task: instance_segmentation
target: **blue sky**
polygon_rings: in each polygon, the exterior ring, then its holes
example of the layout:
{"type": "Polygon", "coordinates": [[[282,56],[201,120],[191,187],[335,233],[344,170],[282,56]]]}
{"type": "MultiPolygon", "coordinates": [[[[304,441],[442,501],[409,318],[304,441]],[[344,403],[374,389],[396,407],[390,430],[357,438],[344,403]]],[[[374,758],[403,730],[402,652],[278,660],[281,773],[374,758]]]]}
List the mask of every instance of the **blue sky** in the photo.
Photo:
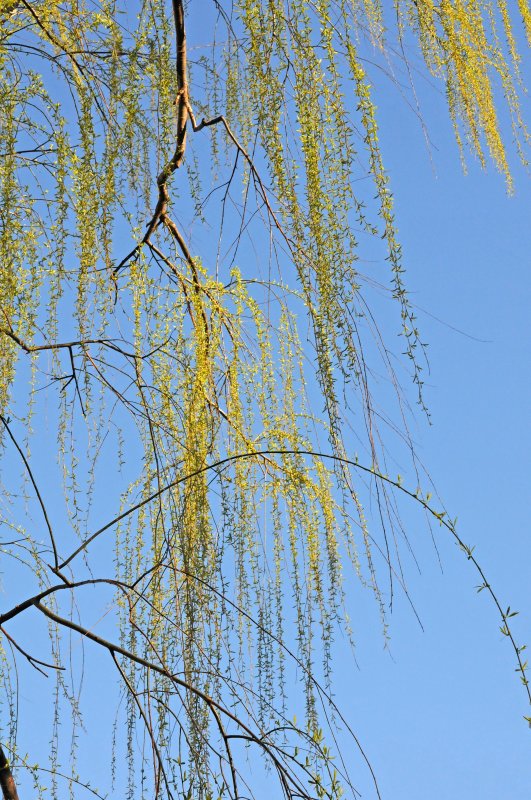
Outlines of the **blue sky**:
{"type": "MultiPolygon", "coordinates": [[[[515,195],[508,198],[502,177],[491,167],[485,172],[472,162],[464,176],[441,94],[427,86],[422,93],[422,111],[434,145],[430,158],[418,121],[391,93],[378,96],[383,154],[391,178],[411,300],[416,306],[423,340],[427,342],[431,371],[426,380],[426,395],[432,418],[431,428],[421,424],[414,433],[423,460],[451,517],[458,516],[458,533],[474,550],[504,605],[520,611],[513,624],[520,643],[531,643],[531,536],[529,513],[531,464],[530,393],[531,295],[531,194],[528,171],[514,163],[515,195]]],[[[350,709],[351,719],[375,766],[383,797],[399,800],[527,799],[531,796],[531,732],[522,717],[530,713],[513,664],[513,653],[501,633],[495,610],[484,594],[477,595],[474,570],[441,528],[435,530],[443,571],[420,523],[412,520],[410,532],[423,574],[409,570],[409,587],[425,629],[423,633],[403,602],[392,614],[390,655],[367,630],[357,650],[359,670],[341,663],[337,692],[350,709]]]]}

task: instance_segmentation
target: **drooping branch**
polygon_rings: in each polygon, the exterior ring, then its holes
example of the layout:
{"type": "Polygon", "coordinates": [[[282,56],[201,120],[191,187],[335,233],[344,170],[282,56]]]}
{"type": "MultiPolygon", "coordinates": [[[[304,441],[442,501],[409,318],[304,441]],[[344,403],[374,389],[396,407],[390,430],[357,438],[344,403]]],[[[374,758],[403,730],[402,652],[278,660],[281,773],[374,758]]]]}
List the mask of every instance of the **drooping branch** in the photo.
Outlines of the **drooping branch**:
{"type": "Polygon", "coordinates": [[[47,677],[47,674],[42,667],[53,670],[61,671],[65,669],[64,667],[49,663],[39,659],[33,656],[29,653],[6,631],[4,627],[0,626],[0,631],[8,640],[13,647],[27,660],[30,665],[44,676],[47,677]]]}
{"type": "MultiPolygon", "coordinates": [[[[281,449],[257,451],[237,454],[222,459],[170,482],[119,515],[91,535],[60,565],[60,569],[64,568],[91,544],[97,538],[107,530],[136,511],[142,508],[176,486],[210,470],[219,468],[238,460],[283,455],[295,455],[315,457],[334,461],[358,471],[366,473],[399,491],[419,504],[425,512],[432,517],[449,532],[461,550],[472,563],[481,579],[478,591],[487,590],[496,608],[502,623],[500,629],[503,635],[508,638],[515,655],[517,663],[516,670],[519,675],[531,707],[531,688],[527,675],[527,663],[523,657],[523,647],[518,645],[510,628],[509,619],[517,614],[509,608],[505,611],[499,599],[487,578],[481,565],[473,553],[474,548],[466,544],[456,531],[455,524],[446,518],[446,512],[436,511],[422,495],[405,487],[399,479],[395,480],[373,468],[340,456],[309,450],[297,450],[281,449]]],[[[531,717],[525,717],[531,722],[531,717]]]]}
{"type": "Polygon", "coordinates": [[[106,585],[114,587],[123,590],[134,590],[137,585],[146,577],[157,569],[160,564],[153,564],[150,568],[137,577],[134,583],[130,584],[125,583],[116,579],[108,578],[88,578],[80,581],[53,585],[28,598],[0,616],[0,626],[34,606],[38,606],[42,600],[49,596],[67,589],[72,591],[76,589],[89,586],[106,585]]]}
{"type": "MultiPolygon", "coordinates": [[[[293,800],[297,798],[304,800],[314,800],[315,796],[307,792],[301,780],[294,771],[294,767],[298,767],[311,783],[313,777],[308,765],[298,760],[297,756],[289,755],[280,745],[276,744],[271,735],[277,731],[266,732],[262,730],[254,731],[242,718],[194,684],[180,677],[167,667],[159,653],[159,663],[144,658],[114,642],[109,641],[70,619],[58,615],[39,602],[35,602],[35,607],[59,626],[73,630],[108,651],[114,661],[118,655],[149,670],[156,672],[169,680],[177,687],[181,687],[204,703],[218,725],[221,716],[236,726],[239,731],[238,735],[233,734],[229,736],[224,732],[222,737],[227,747],[230,739],[242,739],[259,747],[262,752],[270,761],[277,773],[286,798],[293,800]],[[292,762],[293,768],[286,765],[285,761],[292,762]]],[[[324,789],[324,797],[333,798],[330,793],[324,789]]],[[[15,795],[8,795],[9,800],[19,800],[15,795]]],[[[232,760],[229,752],[226,758],[230,766],[232,760]]],[[[238,800],[236,796],[232,800],[238,800]]]]}
{"type": "Polygon", "coordinates": [[[67,579],[62,576],[58,570],[59,562],[59,558],[54,535],[48,513],[31,468],[25,455],[22,449],[15,438],[8,422],[1,414],[0,419],[10,438],[21,458],[34,489],[36,495],[45,521],[49,536],[54,558],[54,572],[66,583],[68,583],[67,579]]]}

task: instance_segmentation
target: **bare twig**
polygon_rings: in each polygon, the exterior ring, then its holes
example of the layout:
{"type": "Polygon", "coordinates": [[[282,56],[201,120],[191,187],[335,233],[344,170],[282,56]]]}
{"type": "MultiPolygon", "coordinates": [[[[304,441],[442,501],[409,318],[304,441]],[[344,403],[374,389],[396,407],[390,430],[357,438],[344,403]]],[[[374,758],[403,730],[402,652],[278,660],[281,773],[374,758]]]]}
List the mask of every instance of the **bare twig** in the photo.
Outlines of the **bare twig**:
{"type": "Polygon", "coordinates": [[[0,415],[0,420],[4,426],[10,438],[18,452],[23,462],[28,475],[32,484],[40,506],[48,530],[54,557],[54,572],[66,583],[68,583],[67,579],[59,573],[59,560],[58,553],[52,528],[48,515],[47,510],[33,474],[32,470],[24,453],[14,436],[8,422],[3,415],[0,415]]]}
{"type": "Polygon", "coordinates": [[[39,667],[45,667],[49,669],[60,670],[64,670],[64,667],[48,663],[36,658],[30,654],[16,642],[12,636],[1,626],[0,627],[1,631],[16,650],[22,654],[35,669],[46,677],[48,677],[46,672],[39,667]]]}

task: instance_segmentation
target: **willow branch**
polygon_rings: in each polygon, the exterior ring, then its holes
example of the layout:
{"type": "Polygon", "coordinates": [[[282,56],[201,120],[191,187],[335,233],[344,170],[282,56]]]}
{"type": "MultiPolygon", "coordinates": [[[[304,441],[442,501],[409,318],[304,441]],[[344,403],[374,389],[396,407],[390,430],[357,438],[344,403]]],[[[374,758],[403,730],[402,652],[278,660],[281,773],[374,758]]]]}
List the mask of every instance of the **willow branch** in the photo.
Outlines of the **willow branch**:
{"type": "Polygon", "coordinates": [[[12,339],[24,352],[28,354],[65,349],[71,350],[75,347],[84,348],[89,345],[102,345],[129,358],[137,358],[134,353],[126,351],[117,344],[115,340],[102,338],[74,340],[66,342],[54,342],[42,345],[31,345],[17,335],[10,326],[10,329],[0,326],[0,332],[12,339]]]}
{"type": "Polygon", "coordinates": [[[49,669],[61,671],[66,668],[57,665],[48,663],[36,658],[29,653],[0,625],[0,630],[2,633],[19,653],[26,658],[30,665],[47,678],[47,673],[41,667],[49,669]]]}
{"type": "Polygon", "coordinates": [[[12,432],[9,424],[2,414],[0,420],[4,426],[11,440],[19,454],[23,462],[28,475],[32,484],[40,506],[48,531],[54,558],[54,572],[66,583],[68,583],[67,579],[62,576],[59,572],[59,559],[55,540],[51,524],[48,515],[47,510],[37,484],[31,468],[25,455],[12,432]]]}
{"type": "Polygon", "coordinates": [[[205,703],[211,713],[217,712],[232,722],[255,743],[260,745],[276,766],[286,772],[272,750],[276,747],[265,739],[265,734],[257,734],[234,713],[196,686],[181,678],[170,670],[162,663],[156,663],[140,656],[115,643],[100,636],[70,619],[58,615],[40,602],[35,602],[34,606],[47,617],[59,625],[73,630],[108,651],[113,659],[117,653],[128,660],[155,672],[170,680],[174,684],[182,688],[194,695],[205,703]]]}
{"type": "Polygon", "coordinates": [[[152,747],[154,763],[155,777],[154,799],[158,798],[159,792],[160,775],[162,775],[169,800],[173,800],[173,796],[167,776],[162,755],[158,746],[152,725],[146,714],[145,710],[139,699],[138,695],[121,666],[114,652],[111,655],[119,673],[134,701],[142,718],[146,730],[152,747]]]}
{"type": "Polygon", "coordinates": [[[126,583],[117,579],[109,578],[88,578],[80,581],[58,584],[47,588],[25,600],[0,616],[0,626],[34,606],[38,606],[42,600],[55,593],[65,590],[72,590],[88,586],[102,585],[109,585],[124,591],[134,591],[136,586],[151,573],[155,571],[159,568],[160,564],[156,563],[144,572],[131,584],[126,583]]]}
{"type": "MultiPolygon", "coordinates": [[[[149,242],[151,235],[160,224],[166,224],[169,228],[167,212],[169,200],[168,182],[172,175],[181,165],[183,161],[186,147],[186,128],[189,111],[187,72],[186,36],[184,20],[184,10],[182,0],[173,0],[173,10],[176,44],[176,74],[178,90],[176,99],[177,111],[177,125],[175,149],[173,155],[165,165],[157,177],[158,197],[154,212],[147,226],[146,232],[140,243],[113,269],[114,276],[133,258],[137,256],[142,246],[149,242]]],[[[195,271],[193,260],[187,255],[186,246],[182,253],[195,271]]],[[[176,237],[181,247],[181,240],[176,237]]]]}
{"type": "Polygon", "coordinates": [[[86,82],[92,95],[95,104],[103,120],[108,124],[109,121],[101,102],[91,84],[97,80],[93,73],[85,74],[85,68],[76,57],[75,52],[67,48],[53,32],[45,25],[33,6],[35,6],[26,0],[19,0],[33,18],[46,37],[58,50],[66,55],[86,82]]]}
{"type": "Polygon", "coordinates": [[[458,534],[453,523],[445,518],[445,512],[438,512],[419,493],[407,489],[399,480],[395,480],[371,467],[366,466],[344,457],[310,450],[281,450],[254,451],[232,455],[200,468],[169,483],[116,517],[90,536],[59,566],[61,570],[103,533],[128,516],[158,498],[161,494],[187,481],[212,469],[217,469],[239,460],[277,455],[301,455],[334,461],[369,475],[396,489],[415,501],[433,518],[449,532],[465,555],[471,561],[482,580],[480,590],[486,589],[496,607],[502,622],[501,631],[509,640],[517,661],[517,669],[530,705],[531,705],[531,688],[526,674],[527,664],[522,657],[522,647],[518,646],[507,620],[516,612],[505,611],[479,563],[473,554],[473,549],[464,542],[458,534]]]}

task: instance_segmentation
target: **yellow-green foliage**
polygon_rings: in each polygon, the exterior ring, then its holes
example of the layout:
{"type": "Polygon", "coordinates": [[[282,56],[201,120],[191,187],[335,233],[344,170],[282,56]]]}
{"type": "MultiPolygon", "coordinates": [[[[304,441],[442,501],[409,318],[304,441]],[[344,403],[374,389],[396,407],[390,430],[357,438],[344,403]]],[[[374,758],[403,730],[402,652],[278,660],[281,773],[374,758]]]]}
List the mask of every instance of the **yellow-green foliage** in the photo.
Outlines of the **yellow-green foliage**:
{"type": "MultiPolygon", "coordinates": [[[[411,2],[401,0],[397,3],[399,14],[411,24],[418,36],[426,63],[434,75],[444,77],[450,113],[455,124],[457,136],[461,124],[473,150],[484,165],[485,161],[484,150],[486,146],[498,168],[505,174],[509,187],[511,183],[506,151],[501,132],[495,98],[497,88],[493,78],[497,77],[511,115],[512,132],[516,142],[526,141],[528,136],[521,118],[515,82],[518,77],[519,55],[516,48],[512,22],[505,0],[487,3],[476,0],[452,0],[411,2]],[[500,39],[500,34],[506,40],[505,52],[500,39]]],[[[519,7],[529,38],[529,9],[526,3],[518,2],[519,7]]]]}
{"type": "MultiPolygon", "coordinates": [[[[154,564],[143,602],[129,603],[118,593],[122,646],[159,661],[202,691],[241,706],[265,728],[278,718],[273,704],[284,694],[286,630],[294,630],[305,693],[308,730],[317,730],[317,703],[311,679],[320,645],[324,680],[328,681],[334,624],[345,620],[343,575],[349,563],[383,608],[364,509],[367,492],[353,471],[318,456],[323,451],[341,459],[360,450],[376,472],[383,462],[361,328],[367,318],[360,297],[359,259],[367,248],[390,262],[389,287],[397,306],[414,381],[422,388],[418,333],[406,293],[391,191],[378,136],[378,113],[364,52],[382,52],[398,34],[406,52],[417,42],[428,70],[443,81],[457,139],[485,164],[488,154],[511,186],[505,140],[514,138],[522,156],[528,140],[519,105],[519,23],[531,39],[531,16],[526,0],[518,0],[518,12],[503,0],[395,0],[394,13],[384,1],[237,0],[232,23],[201,32],[209,54],[188,55],[193,75],[188,98],[198,120],[224,114],[232,134],[220,123],[189,134],[185,157],[190,185],[179,170],[167,177],[168,205],[147,242],[144,235],[157,206],[157,177],[173,159],[178,108],[172,4],[159,0],[144,3],[0,0],[0,413],[23,416],[23,386],[11,401],[17,366],[32,346],[51,349],[34,354],[38,368],[53,371],[52,389],[62,389],[58,429],[70,525],[83,540],[89,511],[83,504],[101,484],[119,486],[119,460],[138,464],[121,497],[122,510],[157,495],[116,527],[116,577],[131,582],[154,564]],[[119,458],[97,466],[106,438],[117,430],[119,458]],[[223,213],[206,204],[206,191],[216,187],[223,213]],[[357,192],[355,178],[369,178],[370,190],[357,192]]],[[[193,692],[183,699],[191,797],[209,797],[209,714],[193,692]]],[[[172,692],[167,680],[133,665],[126,669],[128,683],[158,700],[151,722],[161,754],[176,753],[170,732],[172,692]]],[[[130,694],[129,755],[134,762],[135,707],[130,694]]],[[[379,501],[391,529],[398,517],[381,495],[379,501]]],[[[78,545],[74,535],[62,542],[64,557],[78,545]]],[[[203,4],[189,2],[186,11],[192,17],[203,4]]],[[[76,575],[81,557],[68,565],[76,575]]]]}

